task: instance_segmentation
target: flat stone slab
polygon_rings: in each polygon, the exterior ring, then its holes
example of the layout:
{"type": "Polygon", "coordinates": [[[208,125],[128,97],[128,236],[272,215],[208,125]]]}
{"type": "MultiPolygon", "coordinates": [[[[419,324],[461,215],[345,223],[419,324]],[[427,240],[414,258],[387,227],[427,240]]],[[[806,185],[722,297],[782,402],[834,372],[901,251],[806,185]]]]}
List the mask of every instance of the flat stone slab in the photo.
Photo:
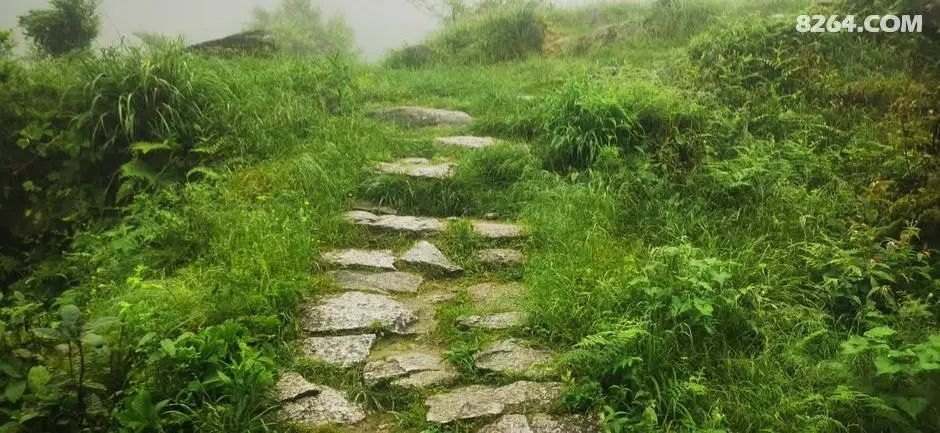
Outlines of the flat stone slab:
{"type": "Polygon", "coordinates": [[[454,383],[460,378],[460,374],[452,370],[434,370],[432,371],[425,371],[412,374],[407,377],[394,380],[391,384],[398,387],[420,389],[448,386],[454,383]]]}
{"type": "Polygon", "coordinates": [[[366,291],[382,293],[416,293],[425,279],[419,275],[405,272],[388,272],[370,273],[355,271],[344,271],[335,271],[330,273],[337,285],[345,290],[358,291],[366,291]]]}
{"type": "Polygon", "coordinates": [[[518,266],[525,263],[525,257],[523,253],[517,250],[507,249],[488,249],[479,251],[475,257],[481,264],[491,267],[503,267],[518,266]]]}
{"type": "Polygon", "coordinates": [[[438,355],[429,350],[414,349],[408,352],[391,356],[385,359],[367,363],[363,371],[363,378],[369,383],[373,384],[392,380],[391,385],[412,388],[425,388],[450,384],[457,380],[460,375],[455,371],[438,355]]]}
{"type": "Polygon", "coordinates": [[[374,361],[367,363],[363,371],[363,378],[369,382],[376,382],[388,379],[404,376],[415,372],[439,370],[443,368],[443,361],[440,356],[434,354],[418,351],[412,351],[406,353],[395,355],[379,361],[374,361]]]}
{"type": "Polygon", "coordinates": [[[345,268],[395,271],[395,258],[391,250],[375,250],[347,249],[321,253],[321,260],[328,265],[345,268]]]}
{"type": "Polygon", "coordinates": [[[464,148],[477,149],[487,147],[493,145],[496,141],[491,137],[463,136],[452,136],[450,137],[440,137],[435,139],[435,143],[440,145],[460,147],[464,148]]]}
{"type": "Polygon", "coordinates": [[[465,420],[500,415],[523,409],[530,410],[547,410],[562,394],[562,385],[558,383],[542,383],[522,381],[497,388],[475,385],[457,389],[450,392],[429,397],[426,401],[428,409],[426,420],[434,423],[445,424],[460,420],[465,420]]]}
{"type": "Polygon", "coordinates": [[[552,353],[527,347],[514,340],[505,340],[491,345],[485,349],[475,354],[474,359],[478,369],[506,374],[524,374],[535,375],[535,368],[548,364],[552,359],[552,353]]]}
{"type": "Polygon", "coordinates": [[[437,218],[409,216],[387,215],[377,215],[366,211],[354,210],[343,214],[346,220],[360,226],[386,231],[416,234],[439,232],[444,229],[444,223],[437,218]]]}
{"type": "Polygon", "coordinates": [[[342,294],[326,298],[313,305],[309,304],[303,307],[300,318],[303,329],[310,332],[360,331],[369,329],[377,324],[394,333],[406,333],[407,328],[417,319],[413,311],[401,303],[383,295],[359,292],[347,292],[342,294]]]}
{"type": "Polygon", "coordinates": [[[457,324],[462,327],[467,328],[473,328],[487,330],[504,330],[519,327],[524,324],[524,314],[517,312],[508,312],[489,315],[482,315],[462,316],[457,319],[457,324]]]}
{"type": "Polygon", "coordinates": [[[283,375],[275,387],[276,396],[282,405],[280,413],[281,418],[290,422],[295,422],[313,428],[331,425],[345,425],[358,423],[365,418],[365,412],[361,407],[347,400],[341,392],[325,386],[312,384],[297,373],[290,372],[283,375]]]}
{"type": "Polygon", "coordinates": [[[317,359],[323,362],[343,367],[350,367],[364,361],[368,355],[376,339],[376,335],[372,334],[362,335],[312,337],[304,340],[300,351],[305,355],[317,359]]]}
{"type": "Polygon", "coordinates": [[[519,238],[527,236],[526,229],[522,226],[514,224],[489,221],[473,221],[471,224],[474,232],[483,237],[489,239],[510,239],[519,238]]]}
{"type": "Polygon", "coordinates": [[[445,179],[453,176],[454,163],[450,162],[433,162],[427,159],[421,158],[406,158],[391,162],[384,162],[377,164],[376,169],[377,171],[388,174],[401,175],[417,178],[434,179],[445,179]]]}
{"type": "Polygon", "coordinates": [[[416,268],[424,272],[435,274],[444,274],[448,275],[462,273],[464,269],[447,259],[439,249],[434,245],[427,241],[417,241],[414,247],[401,256],[400,261],[406,265],[416,268]]]}
{"type": "Polygon", "coordinates": [[[485,426],[478,430],[477,433],[600,433],[601,429],[598,422],[582,415],[577,415],[558,417],[545,414],[538,414],[528,415],[515,414],[503,416],[493,423],[485,426]]]}
{"type": "Polygon", "coordinates": [[[393,122],[403,127],[451,126],[465,126],[470,124],[474,120],[471,116],[465,112],[423,107],[409,106],[396,107],[373,109],[368,112],[369,116],[381,120],[393,122]]]}

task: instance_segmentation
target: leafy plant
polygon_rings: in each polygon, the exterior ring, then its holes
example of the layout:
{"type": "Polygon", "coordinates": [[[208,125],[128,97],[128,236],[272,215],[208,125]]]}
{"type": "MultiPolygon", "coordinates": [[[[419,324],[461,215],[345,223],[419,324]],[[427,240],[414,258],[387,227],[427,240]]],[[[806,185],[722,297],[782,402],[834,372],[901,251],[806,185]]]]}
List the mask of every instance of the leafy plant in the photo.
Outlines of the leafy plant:
{"type": "Polygon", "coordinates": [[[49,9],[34,9],[19,17],[19,23],[27,37],[33,40],[34,44],[44,52],[54,56],[58,56],[89,48],[92,42],[98,35],[100,24],[100,20],[96,12],[99,0],[51,0],[49,9]]]}
{"type": "Polygon", "coordinates": [[[310,55],[331,53],[348,54],[353,53],[352,38],[352,32],[341,17],[335,17],[324,23],[321,11],[309,0],[282,0],[280,4],[273,10],[258,8],[253,11],[253,20],[249,27],[254,30],[264,30],[272,32],[275,36],[278,45],[282,51],[295,55],[310,55]]]}

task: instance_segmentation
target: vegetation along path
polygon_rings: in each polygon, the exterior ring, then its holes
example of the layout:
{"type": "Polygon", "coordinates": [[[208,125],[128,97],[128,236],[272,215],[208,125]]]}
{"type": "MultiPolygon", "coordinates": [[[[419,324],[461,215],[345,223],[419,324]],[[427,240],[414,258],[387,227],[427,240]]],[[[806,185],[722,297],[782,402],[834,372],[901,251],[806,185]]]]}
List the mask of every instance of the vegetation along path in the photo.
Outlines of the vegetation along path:
{"type": "MultiPolygon", "coordinates": [[[[554,354],[525,339],[525,313],[521,310],[522,285],[499,277],[502,272],[525,265],[525,253],[521,250],[530,228],[511,222],[497,220],[494,213],[484,220],[401,215],[394,209],[359,200],[344,216],[345,221],[369,233],[362,243],[320,253],[319,262],[328,272],[337,291],[301,305],[300,324],[306,336],[298,344],[298,354],[334,368],[354,370],[368,386],[393,388],[423,396],[427,423],[446,425],[456,422],[488,421],[479,431],[493,433],[543,432],[599,432],[597,421],[585,416],[553,416],[545,413],[560,401],[562,384],[550,380],[549,366],[554,354]],[[433,241],[451,226],[462,226],[475,241],[474,268],[468,271],[445,256],[433,241]],[[445,318],[454,322],[446,325],[478,332],[484,344],[476,354],[448,352],[439,330],[438,318],[445,315],[444,309],[463,313],[445,318]]],[[[284,420],[308,426],[353,425],[353,431],[371,432],[392,431],[387,410],[368,411],[346,399],[347,391],[309,382],[296,372],[285,372],[276,386],[284,420]]],[[[464,127],[473,120],[466,113],[418,107],[400,107],[372,111],[371,115],[406,127],[464,127]]],[[[403,155],[401,159],[375,164],[372,170],[379,175],[404,176],[424,182],[439,182],[453,176],[454,164],[450,160],[403,155]]],[[[437,145],[471,151],[497,144],[491,137],[449,136],[435,139],[437,145]]]]}
{"type": "Polygon", "coordinates": [[[56,0],[23,16],[20,27],[42,56],[19,56],[13,32],[0,33],[0,433],[807,433],[935,433],[940,425],[940,0],[672,0],[605,2],[570,8],[523,0],[416,0],[442,16],[441,30],[372,64],[356,57],[348,29],[340,20],[326,21],[311,0],[285,0],[255,14],[246,34],[188,48],[160,34],[138,34],[139,45],[97,49],[98,9],[116,2],[56,0]],[[923,33],[800,33],[794,28],[797,15],[882,15],[922,12],[923,33]]]}

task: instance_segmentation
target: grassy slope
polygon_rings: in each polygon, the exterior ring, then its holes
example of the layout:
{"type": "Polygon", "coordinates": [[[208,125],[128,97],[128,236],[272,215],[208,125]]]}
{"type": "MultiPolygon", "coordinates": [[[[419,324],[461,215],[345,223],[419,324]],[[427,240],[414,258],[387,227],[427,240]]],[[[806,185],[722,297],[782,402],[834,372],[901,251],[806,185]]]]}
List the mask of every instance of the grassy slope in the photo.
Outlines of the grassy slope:
{"type": "MultiPolygon", "coordinates": [[[[917,422],[877,397],[879,390],[861,376],[871,373],[869,358],[840,358],[839,343],[860,330],[838,323],[823,306],[821,269],[834,258],[859,259],[889,255],[891,251],[854,251],[850,238],[870,236],[845,222],[865,211],[858,192],[868,179],[834,179],[815,186],[812,172],[841,162],[816,156],[791,138],[779,141],[750,139],[732,143],[734,157],[714,159],[679,183],[655,167],[656,161],[644,155],[606,153],[590,171],[554,173],[542,170],[534,159],[502,148],[465,158],[455,184],[427,191],[390,180],[366,183],[366,162],[408,155],[431,156],[433,131],[409,132],[373,122],[357,111],[331,117],[309,107],[318,103],[302,67],[288,60],[233,60],[217,68],[231,76],[243,116],[238,144],[251,150],[230,159],[217,180],[190,184],[139,197],[117,228],[80,233],[71,254],[81,276],[68,296],[88,305],[89,316],[121,316],[135,339],[153,332],[157,337],[139,342],[133,390],[151,388],[155,398],[193,406],[180,425],[202,431],[263,430],[257,416],[270,402],[244,395],[249,384],[270,385],[272,365],[252,371],[247,350],[237,351],[221,365],[210,365],[198,348],[190,366],[165,365],[160,357],[179,364],[158,341],[165,338],[199,348],[179,334],[189,331],[211,340],[205,328],[233,320],[248,329],[236,338],[218,337],[219,342],[250,341],[282,367],[294,362],[285,343],[297,336],[291,316],[298,299],[328,288],[310,263],[322,248],[363,241],[362,234],[340,223],[339,216],[355,196],[372,196],[416,213],[481,215],[491,211],[525,220],[537,229],[525,275],[534,330],[544,342],[564,351],[581,342],[562,366],[574,387],[566,409],[603,411],[610,427],[625,424],[642,431],[839,431],[855,422],[875,432],[917,422]],[[217,369],[243,382],[186,400],[159,393],[176,374],[184,384],[217,369]],[[492,182],[495,163],[512,182],[510,187],[492,182]]],[[[599,47],[586,57],[543,58],[486,66],[437,66],[411,71],[372,67],[357,72],[358,98],[366,105],[411,104],[463,109],[479,117],[473,130],[546,147],[546,137],[537,135],[539,111],[549,109],[558,89],[575,76],[593,76],[617,88],[669,88],[722,115],[729,109],[706,90],[699,91],[684,71],[688,39],[639,39],[623,48],[599,47]],[[521,100],[519,95],[536,95],[536,102],[521,100]]],[[[937,328],[929,299],[902,299],[902,314],[871,319],[905,332],[905,341],[918,341],[937,328]]],[[[592,29],[566,13],[555,12],[556,32],[588,35],[592,29]]],[[[633,18],[633,7],[602,12],[599,24],[633,18]]],[[[418,432],[420,407],[411,407],[400,427],[418,432]]],[[[359,379],[307,366],[335,383],[355,384],[359,379]]],[[[408,396],[384,396],[404,409],[415,402],[408,396]]],[[[453,239],[444,249],[461,256],[460,239],[453,239]]],[[[909,272],[908,259],[897,259],[899,277],[909,272]]],[[[750,121],[731,118],[733,131],[750,121]]],[[[464,342],[452,335],[455,349],[464,342]]]]}

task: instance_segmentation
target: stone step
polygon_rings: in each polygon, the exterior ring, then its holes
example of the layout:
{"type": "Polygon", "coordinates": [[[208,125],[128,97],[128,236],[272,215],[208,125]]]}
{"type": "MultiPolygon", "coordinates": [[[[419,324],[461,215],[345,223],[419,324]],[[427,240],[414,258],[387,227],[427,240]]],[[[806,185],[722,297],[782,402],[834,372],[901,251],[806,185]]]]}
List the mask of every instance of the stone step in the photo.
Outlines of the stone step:
{"type": "Polygon", "coordinates": [[[369,116],[376,119],[393,122],[403,127],[453,126],[465,126],[470,124],[474,120],[471,116],[465,112],[423,107],[409,106],[402,106],[398,107],[393,107],[373,109],[368,112],[369,116]]]}
{"type": "Polygon", "coordinates": [[[390,207],[378,205],[368,201],[358,200],[352,204],[352,209],[355,210],[364,211],[379,215],[394,215],[399,214],[397,210],[390,207]]]}
{"type": "Polygon", "coordinates": [[[362,291],[375,292],[384,294],[393,293],[407,293],[411,294],[416,293],[425,279],[419,275],[405,272],[389,272],[369,273],[365,272],[340,270],[329,273],[340,288],[351,291],[362,291]]]}
{"type": "Polygon", "coordinates": [[[487,315],[479,315],[461,316],[456,319],[457,324],[464,328],[468,328],[486,330],[503,330],[515,328],[522,326],[525,322],[524,315],[518,312],[506,312],[487,315]]]}
{"type": "MultiPolygon", "coordinates": [[[[411,234],[422,234],[437,233],[443,231],[451,221],[458,218],[451,218],[447,220],[433,217],[393,215],[381,215],[361,210],[353,210],[344,213],[344,219],[349,222],[360,226],[383,231],[411,234]]],[[[527,236],[527,229],[520,225],[506,222],[484,221],[471,221],[471,227],[473,232],[482,237],[494,240],[521,238],[527,236]]]]}
{"type": "Polygon", "coordinates": [[[382,231],[397,232],[412,234],[418,234],[435,233],[443,231],[445,227],[445,223],[439,219],[431,217],[402,216],[394,215],[377,215],[369,212],[353,210],[345,213],[344,218],[348,221],[357,225],[382,231]]]}
{"type": "Polygon", "coordinates": [[[527,229],[523,226],[511,223],[491,221],[473,221],[471,224],[474,233],[488,239],[512,239],[526,237],[528,233],[527,229]]]}
{"type": "Polygon", "coordinates": [[[336,390],[325,386],[312,384],[303,378],[299,373],[289,372],[282,375],[275,387],[276,396],[281,405],[279,415],[283,420],[300,424],[308,428],[315,428],[333,425],[346,425],[358,423],[365,418],[365,411],[359,406],[349,401],[344,394],[336,390]]]}
{"type": "Polygon", "coordinates": [[[476,260],[485,267],[492,268],[503,268],[519,266],[525,264],[525,256],[521,251],[510,249],[486,249],[478,252],[475,256],[476,260]]]}
{"type": "Polygon", "coordinates": [[[351,367],[366,360],[377,336],[373,334],[358,335],[314,337],[304,339],[299,351],[304,355],[326,363],[346,368],[351,367]]]}
{"type": "Polygon", "coordinates": [[[450,146],[473,149],[479,149],[494,145],[497,141],[491,137],[463,136],[452,136],[448,137],[440,137],[435,139],[435,143],[439,145],[450,146]]]}
{"type": "Polygon", "coordinates": [[[409,266],[418,269],[422,272],[428,273],[434,275],[454,275],[462,273],[464,269],[450,261],[435,245],[427,241],[421,240],[416,243],[413,247],[401,256],[399,263],[403,266],[409,266]]]}
{"type": "Polygon", "coordinates": [[[486,347],[474,355],[475,366],[481,370],[513,375],[524,375],[530,377],[537,377],[542,376],[547,366],[552,360],[553,356],[550,352],[531,348],[524,345],[519,341],[511,339],[497,342],[486,347]]]}
{"type": "Polygon", "coordinates": [[[352,249],[345,249],[325,252],[321,253],[320,260],[327,265],[343,268],[388,271],[395,271],[395,257],[391,250],[374,250],[352,249]]]}
{"type": "Polygon", "coordinates": [[[447,179],[453,176],[455,164],[449,161],[433,161],[423,158],[404,158],[391,162],[383,162],[376,165],[376,170],[382,173],[398,175],[402,175],[415,178],[434,179],[447,179]]]}
{"type": "Polygon", "coordinates": [[[498,388],[476,385],[456,389],[446,393],[434,395],[428,398],[425,403],[428,409],[426,420],[433,423],[445,424],[460,420],[469,420],[512,413],[519,410],[543,411],[548,409],[561,397],[563,389],[561,383],[542,383],[522,381],[498,388]]]}
{"type": "Polygon", "coordinates": [[[520,414],[504,415],[494,422],[480,428],[476,433],[601,433],[601,427],[597,421],[583,415],[555,416],[540,413],[538,414],[526,415],[520,414]]]}
{"type": "Polygon", "coordinates": [[[460,376],[456,370],[442,359],[437,350],[430,348],[414,348],[406,352],[389,356],[384,359],[372,361],[366,364],[363,371],[363,377],[367,383],[373,384],[390,382],[394,386],[419,389],[433,387],[444,386],[454,383],[460,376]]]}
{"type": "Polygon", "coordinates": [[[377,323],[391,332],[401,334],[405,334],[410,325],[416,321],[416,316],[412,310],[401,303],[384,295],[359,292],[347,292],[342,294],[327,297],[316,303],[310,303],[303,305],[301,309],[300,322],[304,330],[314,333],[339,332],[351,332],[369,330],[377,323]]]}

